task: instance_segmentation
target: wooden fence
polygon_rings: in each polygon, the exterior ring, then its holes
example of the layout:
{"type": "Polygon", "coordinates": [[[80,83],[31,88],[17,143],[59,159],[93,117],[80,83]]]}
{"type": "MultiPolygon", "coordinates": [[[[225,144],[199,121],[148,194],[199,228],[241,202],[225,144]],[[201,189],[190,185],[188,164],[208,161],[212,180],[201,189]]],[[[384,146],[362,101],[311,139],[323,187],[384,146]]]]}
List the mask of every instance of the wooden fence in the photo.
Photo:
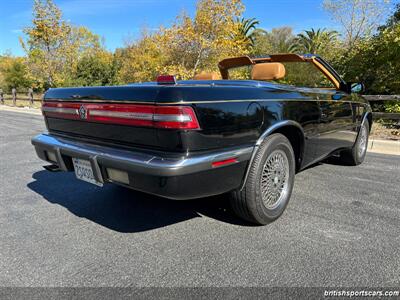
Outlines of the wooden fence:
{"type": "Polygon", "coordinates": [[[32,89],[29,89],[27,93],[17,93],[16,89],[12,89],[12,93],[10,94],[4,94],[2,90],[0,88],[0,104],[5,104],[7,100],[8,101],[12,101],[12,106],[17,106],[17,101],[24,101],[29,103],[29,106],[34,106],[34,103],[38,101],[41,106],[42,98],[42,94],[35,94],[32,89]]]}
{"type": "MultiPolygon", "coordinates": [[[[363,98],[369,101],[369,102],[396,101],[400,101],[400,95],[363,95],[363,98]]],[[[395,120],[400,122],[400,113],[395,113],[377,112],[373,112],[373,116],[376,120],[377,119],[395,120]]]]}
{"type": "MultiPolygon", "coordinates": [[[[42,94],[35,94],[32,89],[29,89],[27,93],[17,93],[16,89],[13,89],[11,94],[4,94],[0,88],[0,103],[4,105],[6,101],[11,101],[13,106],[17,106],[17,101],[23,101],[28,102],[29,106],[33,106],[36,101],[41,106],[42,98],[42,94]]],[[[371,102],[384,101],[400,101],[400,95],[364,95],[363,97],[367,100],[371,102]]],[[[396,120],[400,120],[400,113],[373,112],[373,116],[378,119],[396,120]]]]}

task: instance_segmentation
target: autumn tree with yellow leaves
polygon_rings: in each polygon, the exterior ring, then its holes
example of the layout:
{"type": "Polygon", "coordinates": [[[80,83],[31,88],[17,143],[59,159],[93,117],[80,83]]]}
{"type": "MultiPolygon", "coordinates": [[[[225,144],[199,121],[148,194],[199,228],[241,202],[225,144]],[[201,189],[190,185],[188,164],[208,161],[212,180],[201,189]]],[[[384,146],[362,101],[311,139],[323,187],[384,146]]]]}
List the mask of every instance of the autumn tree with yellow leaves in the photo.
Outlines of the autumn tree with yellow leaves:
{"type": "Polygon", "coordinates": [[[116,50],[114,54],[107,51],[101,45],[99,36],[94,34],[84,27],[77,27],[70,24],[63,19],[61,11],[52,0],[34,0],[32,25],[24,29],[26,39],[20,39],[21,44],[26,53],[24,63],[27,67],[29,77],[33,86],[37,91],[53,87],[76,85],[91,85],[98,84],[102,85],[145,81],[154,80],[158,74],[174,74],[180,79],[187,79],[191,78],[200,71],[217,71],[217,64],[221,59],[239,54],[248,54],[251,47],[248,37],[243,36],[243,27],[240,21],[245,7],[240,0],[198,0],[195,15],[191,17],[184,13],[178,16],[169,28],[161,27],[156,31],[151,32],[144,30],[140,38],[124,47],[116,50]]]}
{"type": "Polygon", "coordinates": [[[218,61],[227,57],[248,53],[249,45],[246,40],[236,38],[240,33],[240,27],[237,22],[243,13],[244,7],[240,0],[200,0],[197,4],[195,16],[192,18],[184,13],[179,16],[170,28],[161,28],[155,33],[144,32],[141,38],[128,46],[121,57],[126,59],[120,71],[120,81],[145,81],[154,79],[157,74],[172,74],[181,79],[187,79],[191,78],[200,71],[216,71],[218,61]]]}
{"type": "Polygon", "coordinates": [[[27,64],[31,77],[35,80],[36,88],[46,88],[56,86],[63,86],[68,84],[80,58],[90,52],[98,51],[100,47],[100,43],[99,36],[92,33],[85,27],[75,27],[63,20],[61,10],[50,0],[35,0],[33,8],[33,17],[32,26],[25,28],[23,32],[27,35],[27,40],[20,39],[21,44],[27,55],[27,64]]]}
{"type": "MultiPolygon", "coordinates": [[[[314,34],[303,37],[302,34],[294,35],[291,27],[276,28],[269,31],[258,28],[258,22],[255,18],[243,19],[244,4],[239,0],[197,0],[196,11],[192,17],[185,13],[180,14],[170,26],[160,28],[154,31],[144,29],[140,37],[113,52],[107,51],[100,41],[100,37],[84,27],[75,26],[64,20],[61,11],[52,0],[34,0],[32,25],[24,29],[24,38],[20,41],[26,53],[25,57],[17,57],[7,53],[0,55],[0,88],[7,92],[16,87],[21,91],[32,87],[37,91],[43,91],[50,87],[124,84],[134,82],[141,82],[154,80],[158,74],[174,74],[179,79],[191,79],[196,73],[217,71],[219,61],[224,58],[241,55],[259,56],[272,53],[299,52],[311,52],[323,55],[349,81],[360,80],[365,81],[368,93],[399,93],[398,67],[399,41],[399,5],[395,6],[395,11],[388,21],[387,25],[382,27],[381,19],[385,16],[384,12],[389,0],[379,0],[323,1],[325,8],[343,29],[339,31],[339,35],[333,34],[325,41],[323,30],[317,28],[306,31],[314,34]],[[351,11],[349,15],[341,13],[351,11]]],[[[248,70],[236,70],[230,74],[241,78],[248,74],[248,70]]]]}

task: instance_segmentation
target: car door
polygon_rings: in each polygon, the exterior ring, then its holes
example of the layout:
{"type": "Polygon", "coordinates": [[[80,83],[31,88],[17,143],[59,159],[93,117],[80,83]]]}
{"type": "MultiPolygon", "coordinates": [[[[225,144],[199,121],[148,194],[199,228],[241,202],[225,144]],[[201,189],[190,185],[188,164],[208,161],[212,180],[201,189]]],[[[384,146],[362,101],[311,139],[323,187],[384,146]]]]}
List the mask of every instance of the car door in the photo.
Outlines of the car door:
{"type": "Polygon", "coordinates": [[[348,100],[348,95],[342,92],[336,92],[327,97],[319,97],[320,118],[318,128],[318,138],[317,157],[321,158],[340,148],[350,148],[354,143],[356,136],[355,128],[357,120],[356,116],[356,111],[354,111],[352,103],[348,100]]]}

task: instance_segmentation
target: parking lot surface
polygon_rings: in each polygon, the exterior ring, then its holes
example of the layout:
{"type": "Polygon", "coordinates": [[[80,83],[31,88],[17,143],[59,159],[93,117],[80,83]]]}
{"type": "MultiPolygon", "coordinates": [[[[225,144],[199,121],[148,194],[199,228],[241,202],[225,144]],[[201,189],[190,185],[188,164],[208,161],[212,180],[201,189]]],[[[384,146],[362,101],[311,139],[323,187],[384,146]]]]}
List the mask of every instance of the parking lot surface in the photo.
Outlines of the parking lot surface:
{"type": "Polygon", "coordinates": [[[0,111],[0,146],[1,176],[0,207],[0,286],[173,286],[262,286],[266,287],[289,286],[375,286],[400,287],[400,156],[396,156],[368,153],[365,163],[356,167],[341,166],[333,162],[319,164],[296,175],[295,186],[288,208],[279,220],[266,226],[255,226],[242,222],[231,213],[226,195],[189,201],[171,201],[111,185],[100,188],[77,180],[73,173],[50,173],[41,167],[46,163],[38,160],[29,139],[45,129],[41,115],[0,111]]]}

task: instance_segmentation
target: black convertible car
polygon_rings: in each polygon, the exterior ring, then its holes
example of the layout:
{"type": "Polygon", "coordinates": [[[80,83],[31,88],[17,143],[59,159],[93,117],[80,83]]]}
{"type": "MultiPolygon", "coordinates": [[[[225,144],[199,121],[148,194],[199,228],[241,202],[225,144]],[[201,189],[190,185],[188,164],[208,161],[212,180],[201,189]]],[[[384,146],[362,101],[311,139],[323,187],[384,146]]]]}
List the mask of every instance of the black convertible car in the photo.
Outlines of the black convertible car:
{"type": "Polygon", "coordinates": [[[370,106],[358,94],[364,89],[362,84],[345,82],[327,62],[315,55],[277,54],[259,58],[241,57],[225,59],[218,64],[220,73],[200,73],[192,80],[176,81],[174,76],[159,76],[155,82],[108,87],[90,87],[50,89],[45,95],[42,109],[48,131],[33,138],[32,142],[40,158],[51,163],[46,169],[51,170],[75,171],[77,178],[100,186],[109,182],[172,199],[189,199],[230,192],[233,210],[241,217],[251,222],[265,224],[279,217],[288,203],[293,187],[295,173],[334,154],[346,164],[356,165],[362,163],[365,157],[372,118],[370,106]]]}

